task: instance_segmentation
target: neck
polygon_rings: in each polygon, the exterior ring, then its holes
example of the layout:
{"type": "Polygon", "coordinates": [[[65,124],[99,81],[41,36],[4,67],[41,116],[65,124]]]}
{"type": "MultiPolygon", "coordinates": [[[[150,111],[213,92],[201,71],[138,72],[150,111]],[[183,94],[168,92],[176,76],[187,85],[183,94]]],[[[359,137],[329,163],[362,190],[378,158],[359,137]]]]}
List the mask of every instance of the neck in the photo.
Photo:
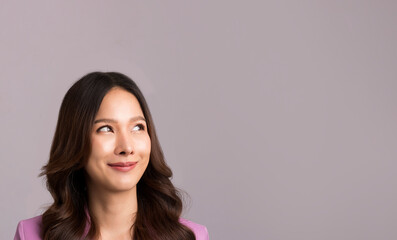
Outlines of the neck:
{"type": "Polygon", "coordinates": [[[134,223],[137,210],[137,198],[136,187],[128,191],[118,192],[112,192],[89,188],[88,192],[89,200],[89,208],[91,213],[95,219],[96,226],[100,235],[100,239],[131,239],[132,233],[132,227],[134,223]]]}

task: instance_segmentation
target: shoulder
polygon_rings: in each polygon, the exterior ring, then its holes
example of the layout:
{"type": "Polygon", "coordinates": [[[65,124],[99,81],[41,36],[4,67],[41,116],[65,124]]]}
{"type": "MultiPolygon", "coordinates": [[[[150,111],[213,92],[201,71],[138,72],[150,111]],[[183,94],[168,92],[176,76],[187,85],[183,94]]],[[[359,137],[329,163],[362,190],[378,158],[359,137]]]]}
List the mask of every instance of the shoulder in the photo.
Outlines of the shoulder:
{"type": "MultiPolygon", "coordinates": [[[[23,220],[18,223],[17,229],[15,235],[14,240],[41,240],[40,233],[41,227],[42,217],[41,215],[35,217],[23,220]]],[[[180,217],[179,221],[183,224],[191,229],[194,233],[196,237],[196,240],[209,240],[208,232],[206,227],[197,223],[188,220],[180,217]]]]}
{"type": "Polygon", "coordinates": [[[42,217],[41,215],[35,217],[23,220],[18,223],[17,229],[15,235],[14,240],[41,240],[40,233],[42,217]]]}
{"type": "Polygon", "coordinates": [[[180,218],[179,221],[183,224],[191,229],[194,233],[196,237],[196,240],[209,240],[209,235],[206,227],[197,223],[193,222],[183,218],[180,218]]]}

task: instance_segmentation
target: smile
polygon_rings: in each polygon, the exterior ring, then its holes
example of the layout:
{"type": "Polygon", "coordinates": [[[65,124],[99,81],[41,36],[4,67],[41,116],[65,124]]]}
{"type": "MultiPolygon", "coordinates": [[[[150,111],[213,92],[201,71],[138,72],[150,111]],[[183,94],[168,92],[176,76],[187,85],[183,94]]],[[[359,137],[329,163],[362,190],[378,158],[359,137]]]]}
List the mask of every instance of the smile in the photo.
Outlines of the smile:
{"type": "Polygon", "coordinates": [[[119,171],[123,172],[127,172],[131,170],[136,166],[137,162],[119,162],[115,163],[108,163],[107,165],[113,169],[119,171]]]}

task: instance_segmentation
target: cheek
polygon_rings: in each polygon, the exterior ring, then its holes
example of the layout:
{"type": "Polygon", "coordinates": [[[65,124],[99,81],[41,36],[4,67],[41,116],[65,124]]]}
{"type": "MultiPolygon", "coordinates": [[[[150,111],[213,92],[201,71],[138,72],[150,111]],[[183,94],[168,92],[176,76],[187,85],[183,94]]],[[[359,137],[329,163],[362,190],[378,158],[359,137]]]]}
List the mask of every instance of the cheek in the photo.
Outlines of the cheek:
{"type": "Polygon", "coordinates": [[[144,154],[149,156],[151,151],[151,141],[149,136],[146,136],[141,142],[139,147],[141,152],[144,153],[144,154]]]}
{"type": "Polygon", "coordinates": [[[91,140],[91,146],[92,144],[91,151],[91,157],[89,158],[100,158],[104,156],[112,153],[114,149],[114,140],[109,138],[103,138],[93,137],[91,140]]]}
{"type": "Polygon", "coordinates": [[[149,136],[141,136],[140,135],[139,140],[135,141],[134,146],[135,152],[137,156],[138,157],[142,160],[146,161],[147,162],[149,161],[151,150],[151,142],[149,136]]]}

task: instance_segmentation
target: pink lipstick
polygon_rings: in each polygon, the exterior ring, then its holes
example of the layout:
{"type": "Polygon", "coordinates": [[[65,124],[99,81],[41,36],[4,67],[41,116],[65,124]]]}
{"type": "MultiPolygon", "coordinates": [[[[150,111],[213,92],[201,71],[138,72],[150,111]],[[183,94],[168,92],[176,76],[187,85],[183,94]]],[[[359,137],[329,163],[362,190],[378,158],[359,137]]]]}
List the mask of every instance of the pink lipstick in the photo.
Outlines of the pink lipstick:
{"type": "Polygon", "coordinates": [[[119,162],[115,163],[108,163],[107,165],[111,167],[112,169],[123,172],[127,172],[131,170],[136,166],[137,162],[119,162]]]}

